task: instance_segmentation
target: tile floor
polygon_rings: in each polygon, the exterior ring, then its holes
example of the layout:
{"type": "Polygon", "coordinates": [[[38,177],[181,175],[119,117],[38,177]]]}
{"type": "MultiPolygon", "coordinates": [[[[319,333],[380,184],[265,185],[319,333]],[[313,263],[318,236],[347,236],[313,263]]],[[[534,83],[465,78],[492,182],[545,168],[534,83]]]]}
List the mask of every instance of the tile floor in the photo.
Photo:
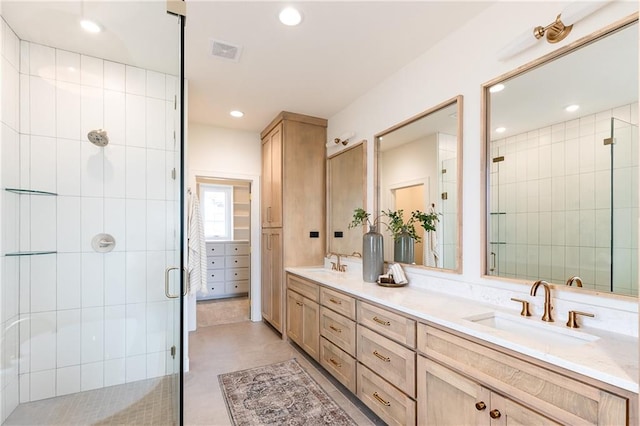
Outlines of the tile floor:
{"type": "MultiPolygon", "coordinates": [[[[286,360],[295,357],[303,367],[354,420],[359,425],[385,424],[351,395],[347,396],[340,391],[340,385],[297,348],[288,342],[283,340],[267,324],[260,322],[246,321],[200,328],[189,335],[190,359],[190,371],[184,375],[184,425],[226,426],[231,424],[218,380],[218,374],[240,370],[286,360]]],[[[20,405],[6,421],[6,425],[170,425],[173,414],[170,393],[172,378],[166,377],[104,388],[20,405]]]]}
{"type": "Polygon", "coordinates": [[[225,426],[231,424],[217,378],[218,374],[250,368],[286,360],[295,357],[303,367],[354,420],[359,425],[385,424],[353,397],[348,398],[337,387],[334,380],[325,375],[321,370],[300,351],[290,343],[281,339],[269,326],[261,322],[246,322],[199,328],[190,334],[190,372],[185,374],[184,387],[184,424],[189,425],[206,425],[225,426]]]}

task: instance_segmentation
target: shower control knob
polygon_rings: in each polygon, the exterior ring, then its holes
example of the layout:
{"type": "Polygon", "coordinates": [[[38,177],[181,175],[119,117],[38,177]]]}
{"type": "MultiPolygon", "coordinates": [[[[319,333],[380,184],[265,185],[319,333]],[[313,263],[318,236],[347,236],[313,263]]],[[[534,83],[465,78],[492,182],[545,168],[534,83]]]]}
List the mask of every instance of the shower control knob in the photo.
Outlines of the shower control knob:
{"type": "Polygon", "coordinates": [[[109,234],[101,233],[94,236],[92,240],[92,248],[97,252],[102,253],[106,253],[112,251],[115,246],[115,238],[109,234]]]}

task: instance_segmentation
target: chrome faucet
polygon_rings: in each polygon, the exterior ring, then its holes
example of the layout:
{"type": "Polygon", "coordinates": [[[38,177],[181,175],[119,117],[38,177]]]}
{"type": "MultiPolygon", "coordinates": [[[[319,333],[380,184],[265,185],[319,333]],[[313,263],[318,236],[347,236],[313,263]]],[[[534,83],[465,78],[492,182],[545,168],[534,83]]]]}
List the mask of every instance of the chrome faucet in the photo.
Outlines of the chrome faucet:
{"type": "Polygon", "coordinates": [[[577,276],[573,276],[567,280],[566,284],[567,286],[571,286],[573,282],[575,282],[577,287],[582,287],[583,285],[581,278],[577,276]]]}
{"type": "Polygon", "coordinates": [[[541,285],[543,285],[545,293],[544,308],[544,312],[542,317],[542,321],[548,322],[552,322],[554,321],[551,314],[551,311],[553,308],[551,304],[550,289],[549,285],[546,281],[542,280],[538,280],[532,285],[530,293],[531,296],[535,296],[538,288],[541,285]]]}
{"type": "Polygon", "coordinates": [[[336,258],[336,262],[331,262],[331,266],[332,265],[331,269],[335,271],[344,272],[346,271],[347,265],[345,265],[341,264],[341,254],[337,253],[329,252],[326,257],[330,260],[331,256],[335,256],[336,258]]]}

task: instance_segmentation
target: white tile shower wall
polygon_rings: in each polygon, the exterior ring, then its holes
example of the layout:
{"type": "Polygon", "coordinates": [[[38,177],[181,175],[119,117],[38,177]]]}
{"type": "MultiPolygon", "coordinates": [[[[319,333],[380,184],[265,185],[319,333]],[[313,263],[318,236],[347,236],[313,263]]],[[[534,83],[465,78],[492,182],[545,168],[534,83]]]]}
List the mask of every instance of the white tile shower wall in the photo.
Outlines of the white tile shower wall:
{"type": "MultiPolygon", "coordinates": [[[[2,227],[0,231],[0,280],[2,284],[0,294],[0,320],[2,328],[0,351],[0,358],[2,366],[2,374],[0,384],[0,424],[4,421],[19,403],[19,351],[20,345],[19,336],[19,296],[20,292],[19,281],[20,262],[18,257],[8,257],[4,254],[19,251],[19,217],[17,213],[19,205],[19,196],[3,190],[0,194],[0,210],[2,217],[2,227]]],[[[20,77],[19,73],[20,63],[20,40],[4,20],[0,17],[0,85],[2,95],[0,101],[0,136],[2,142],[0,148],[0,188],[14,188],[19,186],[20,180],[19,162],[20,144],[19,127],[20,77]]]]}
{"type": "Polygon", "coordinates": [[[7,42],[7,27],[3,20],[2,75],[2,185],[55,192],[57,197],[18,196],[4,191],[2,195],[3,208],[2,252],[25,250],[55,250],[58,254],[25,258],[2,257],[3,282],[14,282],[2,290],[4,337],[11,343],[2,346],[3,358],[13,361],[12,375],[2,381],[2,421],[20,403],[167,374],[171,329],[171,306],[164,294],[164,270],[173,258],[174,240],[167,226],[172,223],[176,180],[170,179],[174,157],[174,98],[176,77],[19,40],[15,35],[7,42]],[[111,253],[95,253],[90,242],[94,235],[104,232],[114,235],[117,244],[111,253]],[[111,141],[105,148],[94,146],[85,138],[89,130],[105,128],[111,141]]]}
{"type": "Polygon", "coordinates": [[[608,292],[611,284],[611,236],[615,261],[613,279],[617,293],[637,294],[637,241],[630,236],[637,234],[638,199],[637,128],[638,104],[623,106],[492,142],[492,157],[505,156],[504,161],[491,164],[491,178],[492,194],[495,198],[491,200],[491,252],[496,253],[495,266],[503,276],[563,282],[572,275],[579,275],[587,287],[608,292]],[[610,147],[603,144],[603,139],[611,136],[611,117],[626,121],[615,124],[614,165],[613,179],[614,187],[613,236],[610,224],[611,177],[610,172],[610,147]],[[635,144],[630,142],[635,136],[635,144]]]}

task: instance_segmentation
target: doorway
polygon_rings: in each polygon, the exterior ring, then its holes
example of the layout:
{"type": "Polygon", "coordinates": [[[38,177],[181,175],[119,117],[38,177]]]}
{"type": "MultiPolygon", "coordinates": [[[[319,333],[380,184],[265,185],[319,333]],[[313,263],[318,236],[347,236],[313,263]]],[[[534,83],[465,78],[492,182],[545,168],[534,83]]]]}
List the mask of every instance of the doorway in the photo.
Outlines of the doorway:
{"type": "Polygon", "coordinates": [[[197,328],[250,320],[252,263],[251,258],[251,194],[252,180],[196,175],[196,186],[195,190],[200,204],[207,251],[207,282],[206,291],[198,291],[196,298],[196,322],[197,328]]]}
{"type": "MultiPolygon", "coordinates": [[[[425,201],[424,193],[425,189],[424,184],[415,185],[397,188],[392,192],[395,199],[395,210],[403,210],[403,218],[405,222],[411,217],[411,212],[424,209],[425,201]]],[[[414,261],[416,265],[424,265],[423,239],[424,229],[420,227],[416,227],[416,233],[420,238],[420,242],[414,242],[414,261]]]]}

